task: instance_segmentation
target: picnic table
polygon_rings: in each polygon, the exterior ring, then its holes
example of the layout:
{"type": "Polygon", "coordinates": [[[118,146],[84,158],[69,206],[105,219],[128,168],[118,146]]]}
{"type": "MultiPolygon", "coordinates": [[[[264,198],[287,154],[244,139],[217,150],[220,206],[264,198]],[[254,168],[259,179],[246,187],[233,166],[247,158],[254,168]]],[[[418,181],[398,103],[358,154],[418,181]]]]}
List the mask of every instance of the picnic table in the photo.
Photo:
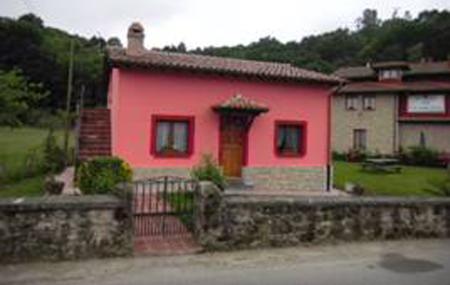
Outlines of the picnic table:
{"type": "Polygon", "coordinates": [[[363,171],[364,170],[380,171],[389,172],[393,172],[400,173],[401,171],[401,166],[398,165],[399,162],[398,159],[390,158],[372,158],[370,159],[366,159],[362,164],[363,171]]]}

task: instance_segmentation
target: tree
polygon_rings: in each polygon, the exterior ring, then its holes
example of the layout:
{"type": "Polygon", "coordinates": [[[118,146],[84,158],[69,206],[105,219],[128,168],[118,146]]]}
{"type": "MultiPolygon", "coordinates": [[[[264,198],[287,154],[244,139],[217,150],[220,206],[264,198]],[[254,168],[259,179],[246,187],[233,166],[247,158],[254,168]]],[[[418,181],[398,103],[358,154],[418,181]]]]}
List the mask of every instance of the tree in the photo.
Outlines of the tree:
{"type": "Polygon", "coordinates": [[[4,125],[12,127],[20,126],[23,122],[29,108],[36,107],[36,104],[43,98],[48,95],[48,92],[42,90],[42,85],[28,82],[18,69],[7,72],[0,70],[0,125],[4,125]]]}
{"type": "Polygon", "coordinates": [[[107,44],[105,45],[112,47],[118,47],[122,48],[123,46],[119,38],[117,37],[112,37],[107,40],[107,44]]]}
{"type": "Polygon", "coordinates": [[[358,29],[364,30],[367,29],[373,29],[377,27],[381,24],[381,20],[378,18],[378,14],[377,10],[373,9],[365,9],[363,12],[363,16],[357,19],[357,23],[358,29]]]}
{"type": "Polygon", "coordinates": [[[21,21],[29,23],[37,27],[42,28],[44,25],[43,20],[39,17],[31,13],[27,14],[25,14],[20,17],[19,17],[18,21],[21,21]]]}
{"type": "Polygon", "coordinates": [[[180,42],[177,46],[173,45],[166,46],[161,50],[165,51],[172,52],[186,53],[187,51],[186,45],[182,42],[180,42]]]}

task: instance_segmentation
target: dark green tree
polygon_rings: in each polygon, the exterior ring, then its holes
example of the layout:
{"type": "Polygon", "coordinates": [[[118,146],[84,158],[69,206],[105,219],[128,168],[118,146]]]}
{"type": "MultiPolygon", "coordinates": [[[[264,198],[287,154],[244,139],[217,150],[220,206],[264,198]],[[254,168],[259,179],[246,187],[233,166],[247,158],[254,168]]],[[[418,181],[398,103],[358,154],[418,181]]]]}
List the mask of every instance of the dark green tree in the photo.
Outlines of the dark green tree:
{"type": "Polygon", "coordinates": [[[4,125],[12,127],[20,126],[25,121],[27,113],[31,108],[36,108],[38,102],[48,95],[48,92],[42,91],[42,85],[28,82],[22,75],[20,71],[16,70],[12,70],[7,72],[0,70],[0,125],[4,125]]]}

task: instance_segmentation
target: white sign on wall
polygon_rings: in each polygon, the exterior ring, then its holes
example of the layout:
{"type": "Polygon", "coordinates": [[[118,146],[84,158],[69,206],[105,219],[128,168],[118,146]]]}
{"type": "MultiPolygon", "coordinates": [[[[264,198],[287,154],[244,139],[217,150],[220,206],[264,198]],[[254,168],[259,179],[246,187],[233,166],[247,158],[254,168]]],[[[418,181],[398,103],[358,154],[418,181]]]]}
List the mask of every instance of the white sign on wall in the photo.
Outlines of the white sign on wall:
{"type": "Polygon", "coordinates": [[[407,111],[410,113],[445,113],[445,95],[409,95],[407,102],[407,111]]]}

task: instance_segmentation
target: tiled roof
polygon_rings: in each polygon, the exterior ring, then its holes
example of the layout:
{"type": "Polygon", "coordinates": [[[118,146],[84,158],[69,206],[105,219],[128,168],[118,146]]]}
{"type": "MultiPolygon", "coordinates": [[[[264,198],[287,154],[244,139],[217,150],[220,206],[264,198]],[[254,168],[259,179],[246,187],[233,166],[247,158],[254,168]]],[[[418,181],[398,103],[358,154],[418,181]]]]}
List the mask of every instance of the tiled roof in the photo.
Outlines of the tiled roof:
{"type": "Polygon", "coordinates": [[[388,61],[384,62],[376,62],[371,65],[372,68],[377,69],[396,68],[407,68],[409,67],[409,63],[405,61],[388,61]]]}
{"type": "Polygon", "coordinates": [[[207,56],[183,53],[166,52],[160,51],[148,50],[137,55],[133,55],[127,54],[125,49],[115,48],[108,49],[108,59],[113,66],[134,67],[153,69],[161,68],[168,69],[200,71],[221,74],[227,74],[249,76],[253,76],[264,79],[275,79],[312,82],[331,84],[335,84],[344,81],[338,77],[333,75],[328,75],[295,67],[289,64],[257,61],[207,56]]]}
{"type": "Polygon", "coordinates": [[[376,72],[372,69],[368,67],[364,66],[358,66],[354,67],[346,67],[340,68],[334,72],[334,75],[344,78],[352,79],[353,78],[363,78],[376,77],[376,72]]]}
{"type": "Polygon", "coordinates": [[[267,106],[263,104],[259,103],[240,94],[236,94],[224,102],[220,104],[213,106],[213,109],[218,110],[242,110],[249,111],[266,112],[269,110],[267,106]]]}
{"type": "MultiPolygon", "coordinates": [[[[411,63],[407,63],[408,69],[404,73],[405,77],[416,75],[443,74],[450,74],[450,61],[442,61],[440,62],[427,62],[411,63]]],[[[356,79],[361,78],[376,77],[376,72],[372,67],[364,66],[357,66],[355,67],[346,67],[340,68],[334,72],[334,75],[344,78],[349,79],[356,79]]],[[[388,66],[394,64],[399,64],[404,62],[384,62],[371,64],[375,68],[381,68],[381,66],[388,66]]]]}
{"type": "Polygon", "coordinates": [[[336,92],[341,94],[352,93],[388,93],[415,92],[419,92],[446,91],[450,91],[450,82],[429,81],[395,82],[369,82],[355,82],[349,83],[342,87],[336,89],[336,92]]]}
{"type": "Polygon", "coordinates": [[[413,75],[426,74],[446,74],[444,73],[450,74],[450,61],[443,61],[441,62],[436,62],[416,63],[410,64],[410,69],[407,73],[413,75]]]}

